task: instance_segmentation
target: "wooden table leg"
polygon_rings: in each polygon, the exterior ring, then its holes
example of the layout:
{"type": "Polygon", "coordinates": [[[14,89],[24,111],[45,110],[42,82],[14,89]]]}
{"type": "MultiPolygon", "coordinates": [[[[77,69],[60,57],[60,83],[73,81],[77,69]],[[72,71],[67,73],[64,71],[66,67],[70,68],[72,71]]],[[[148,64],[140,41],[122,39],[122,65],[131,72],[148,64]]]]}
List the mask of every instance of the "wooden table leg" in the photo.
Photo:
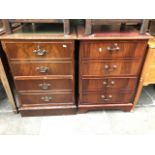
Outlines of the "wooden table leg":
{"type": "Polygon", "coordinates": [[[16,106],[14,98],[9,84],[5,71],[1,60],[0,58],[0,78],[1,80],[7,95],[10,103],[12,107],[14,113],[17,113],[18,112],[16,106]]]}

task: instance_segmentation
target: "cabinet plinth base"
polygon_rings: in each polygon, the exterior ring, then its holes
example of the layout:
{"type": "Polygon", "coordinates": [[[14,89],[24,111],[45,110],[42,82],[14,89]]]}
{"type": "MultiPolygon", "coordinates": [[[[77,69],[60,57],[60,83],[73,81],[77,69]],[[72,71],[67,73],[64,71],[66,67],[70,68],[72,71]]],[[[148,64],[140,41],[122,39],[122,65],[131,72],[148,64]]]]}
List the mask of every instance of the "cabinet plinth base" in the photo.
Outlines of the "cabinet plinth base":
{"type": "Polygon", "coordinates": [[[79,105],[78,108],[78,113],[85,113],[89,111],[98,110],[121,110],[126,112],[130,112],[132,110],[133,104],[131,103],[127,104],[114,104],[116,105],[112,104],[108,104],[102,105],[104,104],[100,105],[99,104],[93,105],[79,105]]]}
{"type": "Polygon", "coordinates": [[[19,110],[21,114],[21,116],[25,117],[28,116],[43,116],[58,115],[67,115],[76,114],[77,112],[77,107],[75,105],[72,105],[68,106],[57,106],[41,107],[21,107],[19,110]]]}

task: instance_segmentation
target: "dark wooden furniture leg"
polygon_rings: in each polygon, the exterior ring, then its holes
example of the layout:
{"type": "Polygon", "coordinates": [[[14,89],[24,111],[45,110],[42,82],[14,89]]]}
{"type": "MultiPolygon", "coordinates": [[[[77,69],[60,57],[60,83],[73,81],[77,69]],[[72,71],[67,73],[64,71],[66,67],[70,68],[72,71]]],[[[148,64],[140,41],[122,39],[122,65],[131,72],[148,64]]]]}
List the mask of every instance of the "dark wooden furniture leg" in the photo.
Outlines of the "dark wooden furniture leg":
{"type": "Polygon", "coordinates": [[[70,33],[70,24],[68,19],[65,19],[64,22],[64,34],[66,35],[70,33]]]}
{"type": "Polygon", "coordinates": [[[4,26],[6,30],[7,35],[8,34],[11,34],[12,33],[11,26],[8,20],[7,19],[3,19],[5,20],[2,20],[4,26]]]}
{"type": "Polygon", "coordinates": [[[85,30],[85,34],[88,35],[92,33],[92,26],[91,19],[87,19],[89,20],[86,20],[86,23],[85,28],[86,26],[85,30]]]}
{"type": "Polygon", "coordinates": [[[145,34],[148,28],[149,20],[145,20],[147,19],[143,20],[142,25],[140,30],[140,34],[145,34]]]}

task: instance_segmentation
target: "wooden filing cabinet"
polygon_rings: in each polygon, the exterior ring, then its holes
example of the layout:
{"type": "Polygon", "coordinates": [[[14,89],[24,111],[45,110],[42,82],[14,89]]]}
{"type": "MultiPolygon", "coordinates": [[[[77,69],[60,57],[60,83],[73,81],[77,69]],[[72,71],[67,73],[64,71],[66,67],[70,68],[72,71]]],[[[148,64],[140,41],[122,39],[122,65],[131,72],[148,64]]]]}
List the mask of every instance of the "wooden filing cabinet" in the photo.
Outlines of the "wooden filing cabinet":
{"type": "Polygon", "coordinates": [[[109,38],[111,39],[102,38],[102,40],[94,38],[93,36],[86,39],[81,40],[80,45],[79,64],[79,68],[80,72],[79,79],[79,112],[85,112],[89,110],[104,109],[120,109],[124,111],[130,111],[133,107],[133,103],[137,89],[137,87],[146,52],[147,43],[148,39],[146,38],[142,39],[138,39],[130,38],[125,37],[125,39],[117,37],[109,38]]]}
{"type": "Polygon", "coordinates": [[[21,40],[3,40],[2,42],[3,48],[7,55],[15,83],[20,103],[19,112],[24,116],[38,115],[63,114],[72,114],[76,112],[75,98],[74,89],[74,41],[72,40],[25,40],[19,39],[21,40]]]}

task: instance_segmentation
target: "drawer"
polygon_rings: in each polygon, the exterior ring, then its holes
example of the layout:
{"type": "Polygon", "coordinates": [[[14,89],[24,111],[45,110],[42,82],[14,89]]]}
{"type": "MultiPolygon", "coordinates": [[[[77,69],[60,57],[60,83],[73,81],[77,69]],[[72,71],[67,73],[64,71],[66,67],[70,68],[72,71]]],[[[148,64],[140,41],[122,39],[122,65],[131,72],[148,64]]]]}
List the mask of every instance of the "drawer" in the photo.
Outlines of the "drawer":
{"type": "Polygon", "coordinates": [[[11,64],[12,71],[15,77],[16,76],[33,76],[50,75],[72,75],[73,73],[73,66],[72,62],[63,62],[39,61],[12,61],[10,62],[11,64]]]}
{"type": "Polygon", "coordinates": [[[98,79],[100,78],[92,79],[82,79],[82,90],[85,91],[101,91],[106,89],[107,90],[115,89],[126,90],[135,90],[135,89],[137,85],[137,80],[138,82],[137,78],[113,78],[107,77],[109,78],[102,78],[98,79]]]}
{"type": "Polygon", "coordinates": [[[139,74],[141,65],[141,61],[139,60],[110,60],[106,61],[82,61],[81,65],[83,66],[81,67],[82,73],[80,73],[84,76],[117,76],[126,75],[130,76],[131,75],[135,75],[139,74]]]}
{"type": "Polygon", "coordinates": [[[73,104],[72,93],[54,93],[56,94],[50,93],[23,93],[19,95],[19,99],[20,99],[22,105],[26,105],[30,104],[33,105],[31,104],[38,105],[43,105],[47,104],[54,105],[71,104],[73,104]]]}
{"type": "Polygon", "coordinates": [[[24,42],[18,41],[20,42],[5,42],[5,46],[7,54],[9,58],[9,59],[13,60],[14,59],[47,59],[72,59],[73,55],[74,43],[71,41],[61,41],[43,42],[24,42]]]}
{"type": "Polygon", "coordinates": [[[123,58],[139,58],[143,57],[143,56],[145,52],[146,45],[147,45],[145,41],[95,41],[91,42],[82,42],[80,46],[81,57],[84,59],[106,59],[123,58]]]}
{"type": "Polygon", "coordinates": [[[81,104],[102,104],[111,103],[109,104],[115,103],[113,104],[118,103],[131,103],[133,100],[133,96],[134,98],[133,92],[131,93],[127,93],[123,92],[121,93],[118,91],[117,93],[109,92],[110,93],[106,92],[102,93],[103,92],[95,92],[83,93],[82,95],[81,104]]]}
{"type": "Polygon", "coordinates": [[[72,91],[73,87],[73,81],[70,79],[44,79],[40,80],[34,79],[32,80],[15,80],[17,90],[20,91],[42,91],[46,90],[47,91],[51,90],[58,91],[72,91]]]}

